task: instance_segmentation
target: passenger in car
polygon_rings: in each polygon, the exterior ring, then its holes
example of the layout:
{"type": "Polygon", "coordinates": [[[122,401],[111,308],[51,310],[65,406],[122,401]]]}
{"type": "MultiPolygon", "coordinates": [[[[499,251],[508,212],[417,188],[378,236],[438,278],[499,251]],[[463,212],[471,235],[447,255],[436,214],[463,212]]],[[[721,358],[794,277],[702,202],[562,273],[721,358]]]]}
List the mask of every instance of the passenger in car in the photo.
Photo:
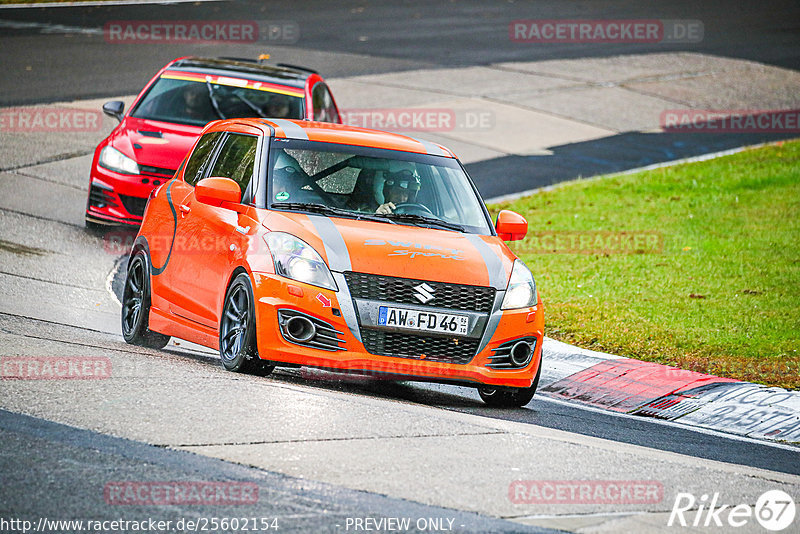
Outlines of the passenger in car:
{"type": "Polygon", "coordinates": [[[275,94],[271,96],[266,109],[266,116],[274,118],[293,118],[290,112],[291,109],[289,101],[285,96],[275,94]]]}
{"type": "Polygon", "coordinates": [[[297,160],[292,157],[281,150],[279,151],[273,171],[272,185],[273,193],[273,202],[290,202],[313,203],[325,204],[320,195],[314,191],[307,188],[309,177],[303,170],[297,160]]]}

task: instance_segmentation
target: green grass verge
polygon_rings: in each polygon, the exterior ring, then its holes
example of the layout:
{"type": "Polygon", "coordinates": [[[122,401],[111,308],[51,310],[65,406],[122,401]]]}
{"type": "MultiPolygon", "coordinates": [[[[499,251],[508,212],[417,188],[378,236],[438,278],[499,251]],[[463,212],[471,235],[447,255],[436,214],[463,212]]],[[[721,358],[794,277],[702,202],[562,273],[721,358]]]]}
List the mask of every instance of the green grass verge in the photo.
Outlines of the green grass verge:
{"type": "Polygon", "coordinates": [[[489,205],[493,214],[504,208],[519,212],[530,222],[527,238],[509,244],[534,272],[545,308],[546,335],[591,349],[728,377],[791,388],[800,388],[800,148],[800,142],[787,142],[719,158],[634,174],[572,183],[511,202],[489,205]],[[629,238],[641,232],[638,242],[629,238]]]}

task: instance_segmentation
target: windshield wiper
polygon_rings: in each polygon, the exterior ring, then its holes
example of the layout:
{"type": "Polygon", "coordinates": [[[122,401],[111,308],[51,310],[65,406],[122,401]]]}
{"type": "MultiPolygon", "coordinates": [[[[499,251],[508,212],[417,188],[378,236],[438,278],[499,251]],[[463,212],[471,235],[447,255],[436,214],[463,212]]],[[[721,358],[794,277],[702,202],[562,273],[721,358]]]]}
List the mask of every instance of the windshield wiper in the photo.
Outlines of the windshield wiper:
{"type": "Polygon", "coordinates": [[[206,83],[207,89],[208,94],[213,108],[215,112],[221,120],[226,118],[219,108],[219,105],[214,95],[214,91],[210,82],[207,78],[205,82],[206,83]]]}
{"type": "Polygon", "coordinates": [[[280,208],[292,210],[301,210],[328,215],[332,215],[359,220],[367,220],[376,222],[396,224],[394,221],[374,215],[361,213],[343,209],[328,206],[317,203],[279,202],[270,204],[272,208],[280,208]]]}
{"type": "Polygon", "coordinates": [[[378,217],[405,222],[431,225],[453,230],[464,232],[465,228],[460,224],[444,221],[440,219],[434,219],[415,214],[407,214],[391,213],[376,215],[378,217]]]}
{"type": "Polygon", "coordinates": [[[262,118],[266,118],[267,116],[261,109],[244,96],[234,92],[230,93],[239,99],[243,102],[262,118]]]}

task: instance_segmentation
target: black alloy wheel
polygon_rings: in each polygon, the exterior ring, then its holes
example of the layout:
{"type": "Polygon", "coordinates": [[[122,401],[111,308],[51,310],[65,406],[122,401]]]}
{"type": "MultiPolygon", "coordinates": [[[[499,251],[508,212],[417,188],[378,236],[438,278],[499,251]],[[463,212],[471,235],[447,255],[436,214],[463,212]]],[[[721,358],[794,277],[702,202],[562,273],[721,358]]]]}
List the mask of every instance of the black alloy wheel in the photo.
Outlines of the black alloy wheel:
{"type": "Polygon", "coordinates": [[[150,280],[148,270],[148,263],[144,252],[140,251],[131,260],[128,267],[126,280],[123,293],[121,319],[123,336],[126,342],[130,344],[159,349],[165,347],[171,337],[149,330],[150,290],[150,280]]]}
{"type": "Polygon", "coordinates": [[[253,295],[251,283],[248,275],[243,273],[238,275],[230,285],[225,298],[219,331],[219,337],[220,355],[223,367],[229,371],[247,373],[265,376],[271,373],[274,367],[259,357],[256,342],[255,312],[253,295]]]}

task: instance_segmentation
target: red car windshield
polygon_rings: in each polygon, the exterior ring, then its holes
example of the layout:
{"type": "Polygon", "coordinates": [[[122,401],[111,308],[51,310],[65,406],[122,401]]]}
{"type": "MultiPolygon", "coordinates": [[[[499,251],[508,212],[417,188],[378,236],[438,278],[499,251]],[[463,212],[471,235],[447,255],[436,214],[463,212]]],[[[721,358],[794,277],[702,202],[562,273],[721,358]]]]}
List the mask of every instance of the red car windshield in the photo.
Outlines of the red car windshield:
{"type": "MultiPolygon", "coordinates": [[[[153,85],[131,114],[132,117],[175,123],[202,126],[213,120],[243,117],[261,117],[299,119],[304,119],[304,100],[302,96],[295,96],[278,92],[271,87],[261,87],[261,84],[231,78],[229,83],[219,83],[219,78],[214,81],[194,81],[162,76],[153,85]],[[251,88],[256,84],[260,88],[251,88]]],[[[302,90],[293,89],[296,93],[302,90]]]]}

